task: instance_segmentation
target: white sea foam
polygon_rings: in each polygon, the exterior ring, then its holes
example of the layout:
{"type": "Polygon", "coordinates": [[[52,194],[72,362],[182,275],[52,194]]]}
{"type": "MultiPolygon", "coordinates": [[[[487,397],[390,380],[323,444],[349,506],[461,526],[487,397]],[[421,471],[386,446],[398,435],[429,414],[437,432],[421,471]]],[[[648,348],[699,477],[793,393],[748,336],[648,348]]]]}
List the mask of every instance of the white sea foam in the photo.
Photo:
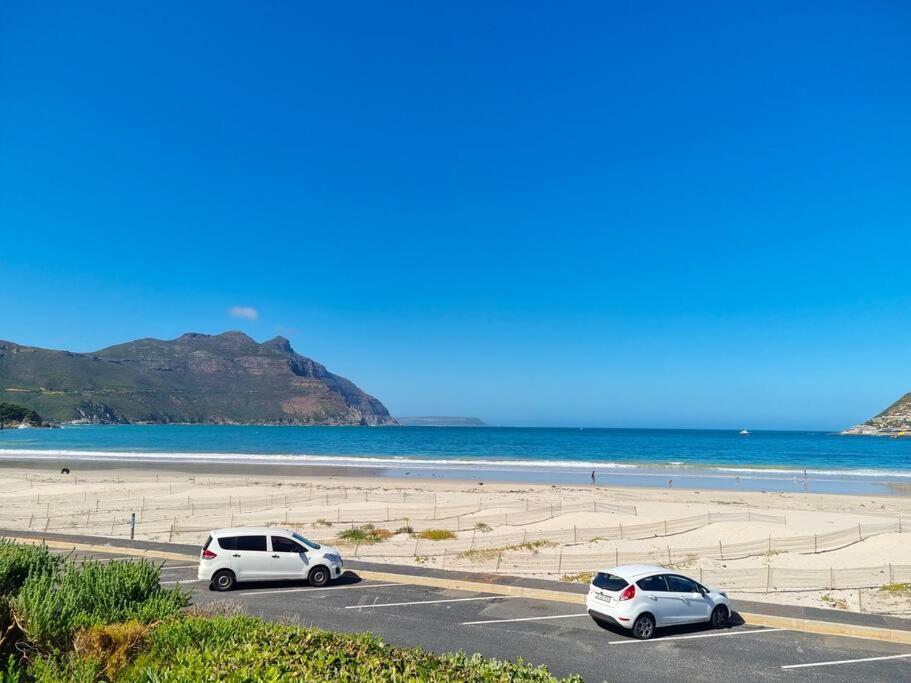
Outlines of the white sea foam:
{"type": "Polygon", "coordinates": [[[744,468],[722,467],[712,467],[715,471],[750,474],[767,474],[784,475],[790,477],[802,477],[805,470],[808,475],[841,476],[876,477],[898,477],[911,478],[911,472],[891,470],[860,469],[852,470],[807,469],[775,468],[744,468]]]}
{"type": "Polygon", "coordinates": [[[0,459],[28,458],[39,459],[66,459],[99,461],[109,460],[124,461],[161,462],[265,463],[313,465],[336,465],[362,467],[403,466],[452,468],[456,467],[526,469],[637,469],[636,465],[623,463],[583,461],[442,458],[437,459],[396,456],[336,456],[301,454],[198,453],[192,452],[127,452],[50,449],[0,449],[0,459]]]}

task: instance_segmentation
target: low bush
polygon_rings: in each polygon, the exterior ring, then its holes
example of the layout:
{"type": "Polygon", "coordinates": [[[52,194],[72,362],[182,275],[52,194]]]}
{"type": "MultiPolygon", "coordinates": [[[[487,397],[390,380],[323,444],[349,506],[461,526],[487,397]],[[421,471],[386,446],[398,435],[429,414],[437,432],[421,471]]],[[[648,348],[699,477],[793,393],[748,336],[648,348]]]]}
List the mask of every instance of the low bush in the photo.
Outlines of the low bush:
{"type": "Polygon", "coordinates": [[[418,536],[423,539],[437,541],[455,539],[456,535],[453,531],[446,529],[427,529],[418,533],[418,536]]]}
{"type": "Polygon", "coordinates": [[[0,539],[0,596],[12,596],[16,595],[28,576],[40,574],[52,574],[57,571],[62,561],[60,557],[49,552],[46,546],[26,545],[11,542],[5,539],[0,539]]]}
{"type": "Polygon", "coordinates": [[[68,561],[57,574],[40,573],[29,576],[16,597],[11,602],[11,608],[26,639],[42,651],[67,651],[77,628],[134,620],[147,624],[176,615],[188,604],[188,596],[179,588],[164,589],[159,583],[160,570],[158,566],[144,560],[136,562],[117,562],[103,563],[91,561],[78,565],[68,561]]]}
{"type": "MultiPolygon", "coordinates": [[[[270,623],[252,617],[238,616],[204,619],[191,617],[159,625],[148,634],[147,649],[115,680],[139,683],[181,681],[277,681],[281,680],[365,682],[398,681],[473,681],[491,683],[555,681],[545,667],[486,659],[478,655],[469,657],[461,653],[438,655],[419,648],[400,648],[389,646],[372,634],[340,634],[317,629],[270,623]]],[[[566,680],[581,681],[578,677],[566,680]]]]}
{"type": "Polygon", "coordinates": [[[387,529],[377,528],[372,524],[367,524],[360,527],[355,527],[342,531],[337,535],[337,539],[343,541],[365,543],[378,543],[386,540],[394,534],[387,529]]]}
{"type": "Polygon", "coordinates": [[[484,522],[479,522],[474,525],[474,529],[483,533],[487,533],[492,531],[492,527],[488,524],[484,522]]]}

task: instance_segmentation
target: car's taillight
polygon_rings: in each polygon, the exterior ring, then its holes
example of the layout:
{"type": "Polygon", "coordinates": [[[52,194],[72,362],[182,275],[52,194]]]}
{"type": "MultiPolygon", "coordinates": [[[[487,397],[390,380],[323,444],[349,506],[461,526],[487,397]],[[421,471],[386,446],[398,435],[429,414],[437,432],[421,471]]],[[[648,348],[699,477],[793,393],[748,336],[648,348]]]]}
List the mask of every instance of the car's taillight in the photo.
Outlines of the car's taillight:
{"type": "Polygon", "coordinates": [[[217,554],[208,549],[204,549],[201,555],[202,559],[210,560],[217,558],[217,554]]]}
{"type": "Polygon", "coordinates": [[[634,584],[629,584],[627,588],[622,591],[618,599],[620,601],[624,601],[629,600],[635,597],[635,588],[634,584]]]}

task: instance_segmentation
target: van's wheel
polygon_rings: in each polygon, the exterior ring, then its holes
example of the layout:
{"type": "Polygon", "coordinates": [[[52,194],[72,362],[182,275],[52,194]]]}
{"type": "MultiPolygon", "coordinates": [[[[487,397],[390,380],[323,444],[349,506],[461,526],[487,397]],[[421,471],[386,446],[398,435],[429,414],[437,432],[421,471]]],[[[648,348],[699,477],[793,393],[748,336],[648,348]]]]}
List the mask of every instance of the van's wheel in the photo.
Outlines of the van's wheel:
{"type": "Polygon", "coordinates": [[[330,572],[326,567],[318,566],[311,570],[308,576],[309,582],[313,587],[322,587],[329,583],[330,577],[330,572]]]}
{"type": "Polygon", "coordinates": [[[656,625],[654,617],[649,614],[641,614],[635,621],[633,625],[632,632],[634,637],[641,640],[649,640],[654,634],[656,625]]]}
{"type": "Polygon", "coordinates": [[[215,590],[221,592],[229,591],[234,588],[236,582],[236,578],[233,572],[229,570],[220,570],[213,575],[211,582],[211,587],[215,590]]]}
{"type": "Polygon", "coordinates": [[[711,615],[710,623],[715,628],[724,628],[728,626],[730,617],[727,607],[723,605],[720,605],[715,607],[711,615]]]}

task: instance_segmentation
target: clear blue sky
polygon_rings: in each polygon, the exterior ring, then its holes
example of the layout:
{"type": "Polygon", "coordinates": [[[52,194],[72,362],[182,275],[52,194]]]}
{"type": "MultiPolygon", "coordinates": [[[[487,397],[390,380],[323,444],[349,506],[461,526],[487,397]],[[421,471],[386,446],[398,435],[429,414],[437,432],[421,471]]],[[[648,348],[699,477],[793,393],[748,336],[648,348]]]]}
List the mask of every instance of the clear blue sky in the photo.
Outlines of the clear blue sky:
{"type": "Polygon", "coordinates": [[[834,428],[862,420],[911,389],[911,6],[903,2],[535,3],[267,3],[40,3],[5,0],[0,12],[0,339],[83,352],[138,337],[242,329],[261,341],[282,333],[294,346],[382,399],[394,414],[476,415],[501,424],[636,426],[834,428]],[[257,319],[231,316],[231,307],[255,308],[257,319]]]}

